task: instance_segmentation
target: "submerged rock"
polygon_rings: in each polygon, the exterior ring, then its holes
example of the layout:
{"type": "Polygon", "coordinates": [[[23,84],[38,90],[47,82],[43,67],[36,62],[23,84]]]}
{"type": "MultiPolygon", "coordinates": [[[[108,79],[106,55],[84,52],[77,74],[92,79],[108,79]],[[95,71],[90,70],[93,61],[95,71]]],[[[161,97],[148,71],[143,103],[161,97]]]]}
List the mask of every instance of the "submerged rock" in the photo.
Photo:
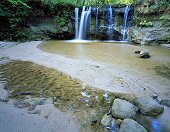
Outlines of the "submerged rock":
{"type": "Polygon", "coordinates": [[[116,126],[120,126],[121,125],[123,121],[121,119],[117,119],[115,122],[115,123],[116,126]]]}
{"type": "Polygon", "coordinates": [[[144,50],[140,52],[140,58],[145,58],[146,59],[151,57],[148,50],[144,50]]]}
{"type": "Polygon", "coordinates": [[[147,132],[147,130],[142,126],[135,121],[131,119],[124,119],[120,127],[120,128],[119,132],[147,132]]]}
{"type": "Polygon", "coordinates": [[[104,127],[108,127],[111,126],[112,122],[112,118],[111,114],[107,115],[109,114],[105,114],[102,119],[101,122],[101,123],[104,127]]]}
{"type": "Polygon", "coordinates": [[[112,106],[112,113],[115,117],[123,119],[128,118],[134,118],[136,114],[137,109],[136,109],[134,105],[130,103],[125,100],[117,99],[115,99],[112,106]]]}
{"type": "Polygon", "coordinates": [[[140,109],[141,113],[147,115],[156,116],[162,113],[163,113],[164,109],[164,107],[163,107],[157,102],[152,98],[149,96],[142,96],[144,97],[140,97],[136,98],[135,102],[136,106],[140,109]]]}
{"type": "Polygon", "coordinates": [[[137,54],[140,54],[141,51],[136,51],[133,53],[137,54]]]}

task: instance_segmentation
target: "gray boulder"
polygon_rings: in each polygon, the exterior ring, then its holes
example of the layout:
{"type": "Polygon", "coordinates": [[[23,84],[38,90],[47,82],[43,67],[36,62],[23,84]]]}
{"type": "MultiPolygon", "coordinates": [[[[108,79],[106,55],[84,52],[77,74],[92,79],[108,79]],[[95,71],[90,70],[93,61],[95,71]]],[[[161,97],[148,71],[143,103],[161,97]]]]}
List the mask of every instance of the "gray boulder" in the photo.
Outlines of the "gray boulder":
{"type": "Polygon", "coordinates": [[[164,105],[170,107],[170,100],[161,100],[160,103],[162,105],[164,105]]]}
{"type": "Polygon", "coordinates": [[[144,50],[140,52],[140,58],[146,58],[144,59],[150,58],[150,55],[148,50],[144,50]]]}
{"type": "Polygon", "coordinates": [[[121,125],[120,126],[119,132],[147,132],[147,130],[142,126],[135,121],[131,119],[124,119],[121,125]]]}
{"type": "Polygon", "coordinates": [[[101,123],[104,127],[108,127],[111,126],[112,122],[112,118],[111,114],[107,115],[109,114],[105,114],[102,119],[101,122],[101,123]]]}
{"type": "Polygon", "coordinates": [[[121,125],[123,121],[121,119],[117,119],[114,123],[116,126],[120,127],[120,125],[121,125]]]}
{"type": "Polygon", "coordinates": [[[141,44],[144,43],[143,40],[143,36],[144,36],[140,31],[140,30],[133,27],[134,28],[130,28],[129,34],[131,41],[137,44],[141,44]]]}
{"type": "Polygon", "coordinates": [[[115,99],[112,106],[112,114],[117,118],[125,119],[126,118],[134,118],[136,114],[137,109],[136,108],[133,104],[130,103],[125,100],[117,99],[115,99]]]}
{"type": "Polygon", "coordinates": [[[155,100],[151,97],[149,96],[142,96],[144,97],[140,97],[136,98],[135,102],[136,106],[140,109],[141,113],[145,114],[146,115],[156,116],[162,113],[163,113],[164,109],[164,107],[162,106],[155,100]]]}

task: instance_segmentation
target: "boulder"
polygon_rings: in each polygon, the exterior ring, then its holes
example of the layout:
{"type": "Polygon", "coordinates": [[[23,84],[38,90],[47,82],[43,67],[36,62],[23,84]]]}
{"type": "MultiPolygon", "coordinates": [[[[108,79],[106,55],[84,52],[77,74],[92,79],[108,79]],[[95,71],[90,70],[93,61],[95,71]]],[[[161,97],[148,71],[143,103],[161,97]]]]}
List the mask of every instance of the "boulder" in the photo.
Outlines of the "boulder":
{"type": "Polygon", "coordinates": [[[141,51],[136,51],[133,53],[137,54],[140,54],[141,51]]]}
{"type": "Polygon", "coordinates": [[[170,49],[170,44],[161,44],[161,46],[166,48],[170,49]]]}
{"type": "Polygon", "coordinates": [[[162,105],[164,105],[170,107],[170,100],[161,100],[160,103],[162,105]]]}
{"type": "Polygon", "coordinates": [[[121,119],[117,119],[114,123],[115,125],[119,127],[121,125],[123,121],[121,119]]]}
{"type": "Polygon", "coordinates": [[[136,98],[135,103],[138,108],[139,108],[141,113],[147,115],[156,116],[161,114],[162,112],[163,114],[164,108],[163,106],[162,106],[155,100],[151,97],[149,96],[142,96],[144,97],[140,97],[136,98]]]}
{"type": "Polygon", "coordinates": [[[119,132],[147,132],[147,130],[142,126],[135,121],[131,119],[124,119],[120,127],[119,132]]]}
{"type": "Polygon", "coordinates": [[[140,58],[146,58],[144,59],[150,58],[150,55],[148,50],[144,50],[140,52],[140,58]]]}
{"type": "Polygon", "coordinates": [[[108,127],[111,126],[112,122],[112,118],[111,114],[107,115],[109,114],[105,114],[102,119],[101,122],[101,123],[104,127],[108,127]]]}
{"type": "Polygon", "coordinates": [[[112,114],[117,118],[125,119],[126,118],[134,118],[136,114],[137,109],[136,108],[133,104],[130,103],[125,100],[117,99],[115,99],[112,106],[112,114]]]}

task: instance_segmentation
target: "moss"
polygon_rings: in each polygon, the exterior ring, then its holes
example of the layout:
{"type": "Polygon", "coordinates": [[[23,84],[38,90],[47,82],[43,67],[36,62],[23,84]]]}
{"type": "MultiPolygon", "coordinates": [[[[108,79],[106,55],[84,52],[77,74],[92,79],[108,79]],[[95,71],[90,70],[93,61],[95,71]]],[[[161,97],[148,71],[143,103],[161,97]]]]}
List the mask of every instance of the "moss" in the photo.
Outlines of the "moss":
{"type": "Polygon", "coordinates": [[[153,27],[153,23],[150,21],[142,20],[139,24],[139,26],[144,27],[153,27]]]}
{"type": "MultiPolygon", "coordinates": [[[[4,65],[0,65],[0,70],[2,73],[2,77],[0,77],[0,80],[4,80],[4,77],[7,82],[6,87],[10,92],[10,94],[9,98],[11,98],[19,100],[27,99],[27,96],[34,98],[41,97],[49,98],[50,97],[55,98],[54,105],[64,111],[73,110],[71,111],[75,112],[80,122],[86,121],[88,123],[83,127],[90,129],[94,129],[91,126],[92,120],[88,117],[90,117],[90,111],[95,110],[97,115],[99,115],[97,119],[98,121],[96,122],[100,122],[100,120],[105,113],[109,111],[109,105],[107,106],[103,104],[104,100],[103,95],[104,91],[100,90],[95,90],[88,86],[84,89],[82,87],[81,81],[77,80],[73,80],[71,77],[53,69],[50,69],[43,66],[34,64],[30,62],[28,62],[14,61],[4,65]],[[82,91],[87,93],[91,97],[86,97],[82,95],[82,91]],[[102,99],[98,100],[96,99],[96,96],[98,96],[102,99]],[[86,113],[88,114],[84,114],[84,111],[88,112],[86,113]]],[[[99,124],[95,124],[93,127],[97,130],[98,129],[102,129],[99,124]]]]}
{"type": "MultiPolygon", "coordinates": [[[[81,131],[95,131],[102,132],[106,130],[100,125],[101,118],[107,113],[108,113],[111,106],[115,97],[123,98],[123,94],[113,93],[109,93],[107,98],[102,95],[106,92],[105,91],[93,88],[87,85],[85,88],[83,88],[80,80],[76,80],[67,75],[53,69],[47,68],[46,67],[29,62],[15,61],[0,66],[0,74],[1,72],[0,80],[5,80],[7,82],[6,87],[9,90],[10,94],[9,98],[20,100],[27,99],[29,94],[29,97],[36,98],[42,97],[47,98],[53,98],[55,106],[63,111],[70,111],[76,114],[79,121],[82,126],[81,131]],[[81,92],[85,92],[88,96],[83,96],[81,92]]],[[[131,96],[125,94],[125,98],[130,100],[131,96]]]]}
{"type": "Polygon", "coordinates": [[[168,79],[170,79],[170,63],[166,64],[160,66],[156,66],[154,69],[158,75],[159,75],[168,79]]]}

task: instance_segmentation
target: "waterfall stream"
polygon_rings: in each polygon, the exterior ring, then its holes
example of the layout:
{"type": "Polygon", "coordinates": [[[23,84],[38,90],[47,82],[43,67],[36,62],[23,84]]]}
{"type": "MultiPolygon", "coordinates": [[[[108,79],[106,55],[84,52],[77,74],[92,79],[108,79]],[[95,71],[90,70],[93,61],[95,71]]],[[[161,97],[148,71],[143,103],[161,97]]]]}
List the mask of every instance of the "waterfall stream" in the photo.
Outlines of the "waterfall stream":
{"type": "Polygon", "coordinates": [[[110,40],[127,41],[128,39],[128,30],[130,25],[129,22],[130,6],[126,6],[121,13],[123,14],[123,17],[121,18],[123,22],[122,23],[120,26],[122,25],[122,28],[117,27],[116,26],[117,19],[115,19],[116,15],[121,12],[115,12],[118,10],[110,6],[106,8],[96,7],[98,8],[82,6],[84,7],[81,8],[83,9],[75,8],[75,36],[76,40],[89,40],[89,35],[91,35],[94,37],[92,38],[99,39],[100,41],[100,37],[102,38],[103,36],[106,38],[101,40],[110,40]],[[101,16],[102,11],[106,17],[107,18],[102,18],[101,16]],[[81,15],[79,18],[79,11],[81,11],[81,15]],[[121,37],[115,37],[115,35],[119,35],[121,37]]]}
{"type": "Polygon", "coordinates": [[[78,38],[79,34],[79,20],[78,22],[79,16],[78,17],[79,12],[79,8],[75,8],[75,38],[78,38]]]}
{"type": "Polygon", "coordinates": [[[128,23],[128,18],[130,7],[127,5],[125,8],[124,15],[124,19],[123,28],[121,32],[122,32],[123,36],[122,40],[125,41],[127,41],[127,34],[129,26],[128,23]]]}
{"type": "Polygon", "coordinates": [[[78,39],[81,40],[85,40],[86,39],[86,35],[87,31],[86,33],[88,25],[89,16],[91,12],[91,7],[89,7],[88,11],[86,11],[86,7],[84,5],[81,16],[80,24],[79,28],[80,26],[79,30],[79,34],[78,39]]]}
{"type": "Polygon", "coordinates": [[[96,19],[95,32],[95,38],[97,38],[98,34],[98,19],[99,7],[96,9],[96,19]]]}
{"type": "Polygon", "coordinates": [[[108,10],[109,10],[109,22],[108,31],[109,29],[108,34],[108,38],[109,40],[113,40],[113,36],[112,38],[113,34],[113,18],[112,11],[112,7],[110,6],[108,10]]]}

